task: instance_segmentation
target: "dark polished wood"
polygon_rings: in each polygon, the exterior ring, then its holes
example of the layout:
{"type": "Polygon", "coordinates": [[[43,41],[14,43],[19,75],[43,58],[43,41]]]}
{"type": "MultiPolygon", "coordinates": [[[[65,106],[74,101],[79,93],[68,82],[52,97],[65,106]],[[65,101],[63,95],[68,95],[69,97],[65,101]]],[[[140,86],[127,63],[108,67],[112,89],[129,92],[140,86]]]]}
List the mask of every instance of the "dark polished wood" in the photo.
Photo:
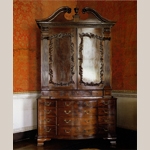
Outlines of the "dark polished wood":
{"type": "Polygon", "coordinates": [[[92,9],[87,7],[82,9],[82,13],[88,13],[88,19],[84,20],[81,20],[78,13],[80,10],[75,7],[75,14],[72,20],[66,20],[63,14],[72,12],[70,7],[61,7],[50,16],[44,19],[36,20],[37,24],[41,31],[41,95],[38,100],[38,140],[37,138],[38,145],[43,145],[45,141],[53,139],[79,139],[102,138],[112,140],[116,140],[116,98],[113,98],[111,94],[112,89],[111,80],[111,49],[110,45],[111,39],[111,28],[115,23],[114,21],[110,21],[102,17],[99,13],[92,9]]]}

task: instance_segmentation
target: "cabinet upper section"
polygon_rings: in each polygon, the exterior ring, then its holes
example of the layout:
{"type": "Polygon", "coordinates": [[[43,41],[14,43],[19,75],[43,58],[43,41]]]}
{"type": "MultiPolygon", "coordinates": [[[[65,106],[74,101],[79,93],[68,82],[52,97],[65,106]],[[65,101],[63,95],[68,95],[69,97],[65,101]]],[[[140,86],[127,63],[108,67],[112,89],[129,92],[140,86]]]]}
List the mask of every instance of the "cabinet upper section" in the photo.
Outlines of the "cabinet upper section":
{"type": "Polygon", "coordinates": [[[78,13],[79,9],[78,8],[74,8],[75,13],[72,20],[67,20],[64,16],[65,13],[71,13],[71,8],[65,6],[60,8],[51,15],[48,17],[44,19],[37,19],[36,21],[38,25],[38,26],[42,31],[49,30],[49,28],[56,27],[64,27],[62,26],[69,27],[73,27],[71,26],[77,27],[81,26],[88,27],[98,27],[103,26],[110,27],[114,25],[115,23],[115,21],[111,21],[104,18],[97,12],[95,10],[88,7],[83,8],[82,11],[83,14],[88,13],[89,16],[88,19],[84,20],[81,20],[79,15],[78,13]]]}
{"type": "MultiPolygon", "coordinates": [[[[79,9],[77,8],[74,9],[75,13],[72,20],[67,20],[64,15],[71,12],[71,8],[65,6],[60,8],[47,18],[39,20],[36,20],[37,24],[41,31],[41,91],[66,90],[98,90],[107,89],[109,92],[111,89],[111,46],[110,42],[111,38],[111,28],[115,23],[114,21],[110,21],[104,18],[98,13],[93,9],[86,7],[82,9],[82,14],[88,13],[88,18],[82,21],[78,13],[79,9]]],[[[110,95],[110,92],[107,94],[110,95]]]]}

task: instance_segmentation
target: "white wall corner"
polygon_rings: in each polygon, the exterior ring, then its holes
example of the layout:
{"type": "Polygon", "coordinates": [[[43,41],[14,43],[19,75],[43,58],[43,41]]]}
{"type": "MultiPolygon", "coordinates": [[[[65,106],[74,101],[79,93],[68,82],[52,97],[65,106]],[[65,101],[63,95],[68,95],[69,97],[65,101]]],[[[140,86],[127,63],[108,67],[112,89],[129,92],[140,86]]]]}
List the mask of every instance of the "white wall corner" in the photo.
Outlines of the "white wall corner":
{"type": "Polygon", "coordinates": [[[34,93],[18,93],[13,94],[13,133],[25,132],[26,131],[37,129],[37,99],[40,95],[40,93],[36,92],[34,93]]]}

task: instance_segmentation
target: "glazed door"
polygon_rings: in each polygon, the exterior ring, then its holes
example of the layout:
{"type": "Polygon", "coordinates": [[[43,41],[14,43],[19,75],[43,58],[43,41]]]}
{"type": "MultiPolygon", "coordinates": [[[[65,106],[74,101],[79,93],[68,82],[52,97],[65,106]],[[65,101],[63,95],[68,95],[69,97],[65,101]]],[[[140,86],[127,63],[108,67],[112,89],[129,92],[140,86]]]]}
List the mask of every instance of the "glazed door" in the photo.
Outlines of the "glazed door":
{"type": "Polygon", "coordinates": [[[49,66],[49,70],[50,76],[49,85],[51,89],[59,89],[63,88],[70,89],[75,89],[76,87],[76,70],[75,72],[76,66],[76,58],[75,60],[76,52],[75,29],[69,28],[55,28],[50,31],[49,44],[49,59],[50,61],[49,66]]]}
{"type": "Polygon", "coordinates": [[[78,37],[78,88],[81,89],[99,89],[103,87],[103,46],[102,29],[100,28],[79,28],[77,33],[78,37]]]}
{"type": "Polygon", "coordinates": [[[49,88],[50,90],[71,89],[76,89],[77,86],[76,81],[76,57],[76,38],[75,33],[76,33],[74,28],[51,28],[49,32],[49,41],[48,45],[49,49],[49,64],[49,75],[48,82],[49,88]]]}

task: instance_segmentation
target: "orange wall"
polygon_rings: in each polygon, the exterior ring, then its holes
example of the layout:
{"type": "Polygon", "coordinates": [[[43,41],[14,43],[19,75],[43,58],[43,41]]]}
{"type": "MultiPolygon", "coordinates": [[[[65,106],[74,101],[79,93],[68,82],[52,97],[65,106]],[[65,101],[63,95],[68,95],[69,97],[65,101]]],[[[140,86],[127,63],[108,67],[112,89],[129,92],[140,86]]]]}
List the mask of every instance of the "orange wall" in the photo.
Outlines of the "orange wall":
{"type": "Polygon", "coordinates": [[[36,24],[35,19],[39,19],[47,17],[51,14],[57,9],[62,6],[68,6],[72,8],[74,8],[75,7],[77,2],[73,0],[69,1],[59,1],[57,0],[53,1],[31,0],[26,1],[24,0],[14,0],[13,5],[13,58],[13,91],[16,92],[23,92],[40,91],[40,39],[40,31],[36,24]]]}
{"type": "MultiPolygon", "coordinates": [[[[99,12],[102,16],[113,21],[117,21],[116,25],[112,29],[112,64],[113,68],[112,73],[112,79],[113,90],[136,90],[137,82],[136,68],[137,64],[137,38],[136,40],[137,33],[137,29],[136,25],[137,21],[137,5],[136,1],[127,1],[129,2],[121,1],[123,2],[115,1],[84,1],[68,0],[60,1],[57,0],[53,1],[52,0],[46,1],[38,0],[34,1],[14,0],[13,5],[13,60],[13,84],[14,92],[25,92],[40,91],[40,36],[40,32],[36,24],[35,19],[39,19],[47,17],[51,14],[57,9],[62,6],[68,6],[73,8],[77,5],[81,9],[86,6],[93,8],[99,12]]],[[[66,16],[69,18],[74,14],[66,16]]],[[[80,11],[81,17],[82,19],[83,17],[80,11]]]]}

